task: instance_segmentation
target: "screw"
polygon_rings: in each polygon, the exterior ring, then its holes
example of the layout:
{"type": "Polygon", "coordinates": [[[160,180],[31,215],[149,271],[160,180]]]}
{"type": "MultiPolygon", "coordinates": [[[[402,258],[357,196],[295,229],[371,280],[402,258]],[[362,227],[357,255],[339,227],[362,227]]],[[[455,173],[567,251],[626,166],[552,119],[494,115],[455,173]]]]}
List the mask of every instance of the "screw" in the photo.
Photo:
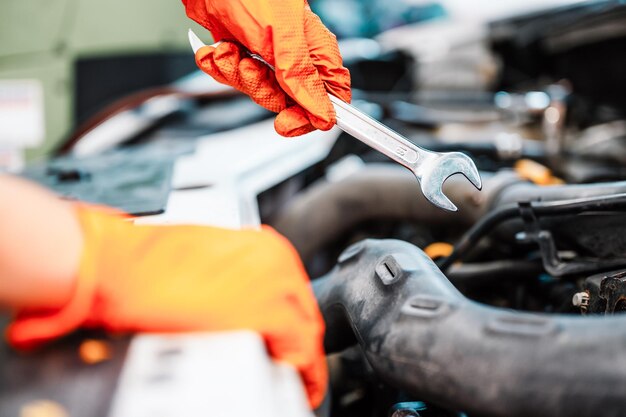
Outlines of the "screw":
{"type": "Polygon", "coordinates": [[[589,304],[589,294],[585,291],[581,292],[579,292],[573,295],[572,300],[572,302],[573,306],[578,307],[583,311],[586,311],[589,304]]]}

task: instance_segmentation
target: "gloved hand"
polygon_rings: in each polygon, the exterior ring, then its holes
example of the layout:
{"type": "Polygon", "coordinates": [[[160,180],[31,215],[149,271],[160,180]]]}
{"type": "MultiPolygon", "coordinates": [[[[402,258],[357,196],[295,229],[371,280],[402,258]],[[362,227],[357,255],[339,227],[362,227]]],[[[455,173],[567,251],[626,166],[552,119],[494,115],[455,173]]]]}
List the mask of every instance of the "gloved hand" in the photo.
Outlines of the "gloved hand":
{"type": "Polygon", "coordinates": [[[220,82],[233,86],[248,95],[260,105],[278,114],[275,123],[276,132],[284,136],[297,136],[316,129],[329,130],[335,123],[335,113],[327,94],[329,92],[347,102],[351,100],[349,71],[343,66],[336,39],[311,10],[305,0],[183,0],[189,17],[211,31],[215,41],[224,41],[216,48],[209,46],[201,48],[196,54],[196,62],[202,70],[220,82]],[[264,64],[247,56],[242,47],[262,57],[275,68],[275,73],[264,64]]]}
{"type": "Polygon", "coordinates": [[[269,352],[274,358],[290,363],[300,372],[312,407],[317,407],[324,397],[327,381],[327,371],[323,347],[324,324],[299,256],[287,240],[271,229],[236,231],[211,227],[191,226],[135,226],[116,213],[103,208],[77,206],[77,212],[83,233],[85,244],[74,292],[68,304],[57,311],[21,311],[8,329],[8,339],[17,348],[28,348],[69,333],[79,327],[102,328],[112,332],[155,332],[245,329],[256,331],[264,338],[269,352]]]}

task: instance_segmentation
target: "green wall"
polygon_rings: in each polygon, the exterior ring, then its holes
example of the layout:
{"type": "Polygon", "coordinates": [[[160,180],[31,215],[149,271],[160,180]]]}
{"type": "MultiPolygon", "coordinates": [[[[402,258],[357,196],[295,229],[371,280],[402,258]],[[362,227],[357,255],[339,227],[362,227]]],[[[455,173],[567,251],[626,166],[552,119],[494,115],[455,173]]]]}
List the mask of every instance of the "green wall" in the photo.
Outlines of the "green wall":
{"type": "Polygon", "coordinates": [[[29,159],[45,156],[68,134],[73,122],[73,75],[74,61],[79,58],[103,56],[114,54],[188,51],[189,47],[187,37],[187,30],[190,26],[197,33],[208,33],[186,17],[182,1],[176,0],[0,0],[0,79],[31,78],[39,79],[44,87],[46,120],[46,139],[42,147],[28,151],[29,159]]]}

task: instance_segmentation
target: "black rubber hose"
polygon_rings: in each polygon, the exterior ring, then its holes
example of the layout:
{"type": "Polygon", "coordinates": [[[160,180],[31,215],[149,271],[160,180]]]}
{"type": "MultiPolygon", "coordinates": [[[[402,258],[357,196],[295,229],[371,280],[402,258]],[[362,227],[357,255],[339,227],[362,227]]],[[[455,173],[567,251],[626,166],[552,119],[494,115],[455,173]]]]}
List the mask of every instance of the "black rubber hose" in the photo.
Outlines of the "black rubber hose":
{"type": "MultiPolygon", "coordinates": [[[[585,198],[561,201],[539,202],[529,202],[536,216],[549,216],[579,214],[583,212],[596,211],[622,211],[626,210],[626,194],[618,194],[614,195],[585,198]]],[[[491,212],[477,223],[457,242],[452,253],[446,258],[442,259],[438,264],[442,271],[447,271],[450,266],[455,262],[459,260],[484,237],[497,226],[505,221],[520,216],[520,210],[518,205],[509,205],[491,212]]]]}
{"type": "Polygon", "coordinates": [[[511,282],[511,280],[524,280],[535,279],[540,273],[544,272],[544,268],[540,260],[499,260],[497,261],[470,263],[465,263],[457,265],[452,265],[446,273],[447,278],[456,286],[465,286],[480,287],[500,282],[511,282]]]}
{"type": "Polygon", "coordinates": [[[408,243],[394,240],[366,240],[349,247],[341,256],[335,269],[316,283],[314,287],[327,327],[325,346],[329,353],[339,351],[357,342],[380,379],[419,398],[453,409],[484,416],[520,417],[537,416],[626,416],[626,316],[588,317],[523,313],[481,305],[465,298],[422,251],[408,243]]]}
{"type": "Polygon", "coordinates": [[[575,184],[548,186],[539,186],[529,182],[520,182],[501,188],[498,194],[490,201],[492,209],[509,205],[514,203],[526,201],[556,201],[605,196],[626,193],[626,181],[609,182],[589,184],[575,184]]]}
{"type": "Polygon", "coordinates": [[[487,209],[490,198],[498,194],[501,188],[520,180],[513,172],[503,172],[491,177],[483,174],[484,185],[482,193],[469,184],[465,178],[459,175],[452,177],[445,182],[443,190],[459,208],[458,212],[447,212],[433,205],[425,199],[413,174],[407,170],[395,164],[369,164],[351,175],[336,182],[321,180],[292,200],[277,216],[271,225],[292,242],[305,262],[321,249],[342,236],[360,223],[379,220],[401,220],[433,225],[455,225],[465,231],[479,219],[487,209]]]}
{"type": "Polygon", "coordinates": [[[453,252],[447,257],[438,262],[440,268],[445,271],[455,262],[459,260],[481,239],[494,229],[498,225],[505,221],[513,218],[519,216],[519,210],[517,206],[508,206],[496,210],[489,213],[465,233],[459,241],[455,244],[453,252]]]}

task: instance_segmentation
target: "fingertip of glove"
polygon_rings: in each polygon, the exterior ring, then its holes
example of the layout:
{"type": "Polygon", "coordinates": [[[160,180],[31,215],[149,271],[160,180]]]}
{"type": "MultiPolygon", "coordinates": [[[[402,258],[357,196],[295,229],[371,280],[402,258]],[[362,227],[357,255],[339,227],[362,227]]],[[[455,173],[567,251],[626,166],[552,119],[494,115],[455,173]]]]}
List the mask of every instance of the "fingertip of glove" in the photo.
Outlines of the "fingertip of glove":
{"type": "Polygon", "coordinates": [[[202,61],[210,58],[216,61],[229,60],[234,57],[241,58],[241,51],[239,46],[232,42],[223,41],[216,45],[206,45],[197,50],[195,55],[196,61],[202,61]]]}
{"type": "Polygon", "coordinates": [[[327,390],[326,386],[322,387],[324,388],[318,389],[314,392],[308,395],[309,399],[309,405],[312,410],[315,410],[321,406],[323,402],[326,395],[327,390]]]}
{"type": "Polygon", "coordinates": [[[348,72],[347,79],[340,80],[344,82],[326,83],[326,88],[328,92],[336,97],[338,97],[342,100],[349,104],[352,100],[352,90],[350,87],[350,75],[348,72]]]}
{"type": "Polygon", "coordinates": [[[319,119],[311,121],[312,125],[317,129],[324,131],[326,131],[330,130],[335,126],[336,122],[334,115],[332,120],[323,120],[319,119]]]}
{"type": "Polygon", "coordinates": [[[310,407],[314,410],[320,407],[323,402],[327,392],[328,386],[328,367],[326,362],[326,358],[322,350],[317,361],[301,373],[305,386],[310,407]]]}
{"type": "Polygon", "coordinates": [[[214,56],[216,60],[227,59],[231,59],[232,57],[236,57],[238,61],[242,58],[243,54],[240,46],[233,42],[221,41],[215,48],[214,56]]]}
{"type": "Polygon", "coordinates": [[[214,53],[215,49],[215,47],[209,45],[205,45],[196,51],[195,55],[195,59],[198,64],[214,53]]]}
{"type": "Polygon", "coordinates": [[[305,107],[308,114],[308,118],[313,126],[317,129],[325,131],[330,130],[336,123],[336,114],[332,103],[328,95],[328,91],[327,86],[324,86],[324,90],[320,95],[314,106],[305,107]]]}
{"type": "Polygon", "coordinates": [[[288,137],[296,137],[310,132],[316,129],[311,123],[304,110],[297,106],[292,106],[279,113],[276,118],[274,124],[275,129],[281,136],[288,137]]]}
{"type": "Polygon", "coordinates": [[[196,63],[199,68],[206,73],[211,76],[219,82],[238,88],[240,83],[238,69],[239,64],[241,60],[241,52],[239,46],[231,42],[222,42],[216,46],[210,45],[200,48],[196,53],[196,63]]]}
{"type": "Polygon", "coordinates": [[[298,128],[283,128],[275,124],[275,129],[279,135],[287,138],[291,138],[301,136],[316,130],[312,125],[303,126],[298,128]]]}
{"type": "Polygon", "coordinates": [[[334,127],[336,123],[336,116],[333,108],[331,104],[330,110],[325,114],[323,118],[312,114],[309,115],[309,119],[314,128],[324,131],[328,131],[334,127]]]}

